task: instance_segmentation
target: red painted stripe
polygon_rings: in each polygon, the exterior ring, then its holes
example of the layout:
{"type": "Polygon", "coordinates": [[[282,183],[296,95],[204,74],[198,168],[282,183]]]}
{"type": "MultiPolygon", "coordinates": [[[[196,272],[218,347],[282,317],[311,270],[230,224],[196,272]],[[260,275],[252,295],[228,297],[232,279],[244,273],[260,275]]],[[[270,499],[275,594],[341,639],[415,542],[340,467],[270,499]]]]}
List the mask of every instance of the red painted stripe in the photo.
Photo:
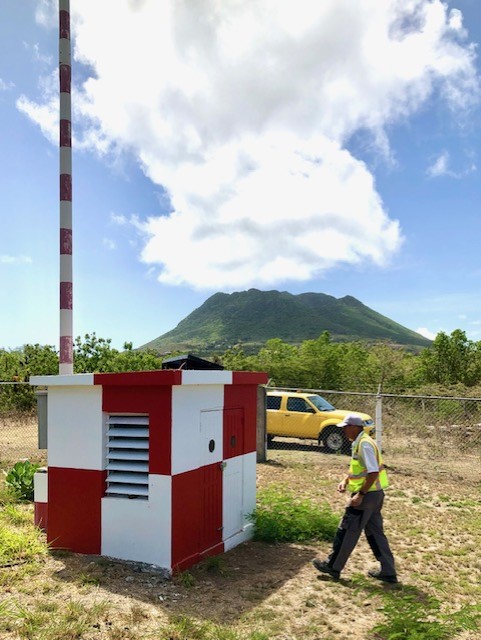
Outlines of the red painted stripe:
{"type": "Polygon", "coordinates": [[[244,446],[244,412],[243,408],[228,408],[224,407],[223,414],[223,460],[236,457],[245,453],[244,446]]]}
{"type": "Polygon", "coordinates": [[[70,39],[70,16],[69,12],[64,10],[59,10],[59,39],[70,39]]]}
{"type": "MultiPolygon", "coordinates": [[[[171,387],[154,388],[156,401],[152,397],[149,409],[149,470],[150,474],[169,475],[172,473],[172,422],[171,399],[171,387]]],[[[139,391],[138,388],[133,391],[139,391]]]]}
{"type": "Polygon", "coordinates": [[[194,564],[200,559],[200,552],[204,550],[200,548],[200,538],[204,519],[203,508],[203,469],[195,470],[172,476],[172,520],[171,561],[174,568],[183,567],[194,564]]]}
{"type": "Polygon", "coordinates": [[[257,398],[258,388],[256,384],[245,385],[237,384],[232,385],[226,385],[224,388],[224,414],[223,421],[224,443],[224,458],[234,457],[240,455],[256,451],[257,427],[257,398]],[[234,446],[231,445],[233,436],[235,439],[234,446]],[[241,415],[237,414],[240,410],[241,415]]]}
{"type": "Polygon", "coordinates": [[[224,553],[224,543],[222,542],[201,553],[196,553],[189,557],[185,558],[176,564],[172,568],[172,572],[174,576],[182,572],[198,563],[207,557],[218,555],[224,553]]]}
{"type": "Polygon", "coordinates": [[[73,363],[73,340],[72,336],[60,336],[60,353],[59,357],[60,363],[65,364],[69,364],[73,363]]]}
{"type": "Polygon", "coordinates": [[[201,556],[222,545],[222,469],[218,462],[201,468],[172,476],[172,564],[173,568],[184,567],[194,564],[201,556]]]}
{"type": "Polygon", "coordinates": [[[166,386],[179,385],[182,383],[182,372],[171,370],[156,370],[151,371],[120,373],[106,373],[94,374],[94,384],[98,384],[104,386],[117,386],[121,387],[138,386],[159,386],[168,385],[166,386]]]}
{"type": "Polygon", "coordinates": [[[182,572],[198,563],[203,559],[200,553],[196,552],[196,553],[188,557],[183,558],[183,559],[176,563],[172,567],[172,574],[177,575],[182,572]]]}
{"type": "Polygon", "coordinates": [[[90,554],[101,554],[101,499],[105,492],[105,484],[106,472],[98,470],[87,470],[67,468],[49,467],[48,472],[48,492],[49,500],[47,540],[51,548],[61,548],[68,549],[74,552],[90,554]]]}
{"type": "Polygon", "coordinates": [[[72,176],[69,174],[60,174],[60,201],[72,201],[72,176]]]}
{"type": "Polygon", "coordinates": [[[268,380],[268,374],[261,372],[237,371],[233,371],[233,384],[250,384],[248,385],[257,384],[266,384],[268,380]]]}
{"type": "Polygon", "coordinates": [[[34,502],[34,525],[39,528],[46,532],[48,528],[48,502],[34,502]]]}
{"type": "Polygon", "coordinates": [[[222,554],[224,551],[224,543],[222,542],[206,550],[200,554],[202,559],[213,556],[222,554]]]}
{"type": "Polygon", "coordinates": [[[117,377],[119,379],[125,379],[125,375],[137,377],[139,375],[144,376],[145,383],[140,386],[133,383],[130,387],[122,384],[115,386],[107,385],[102,388],[102,411],[112,414],[118,413],[149,414],[149,472],[153,474],[171,475],[172,401],[172,385],[155,386],[147,382],[151,376],[147,375],[155,372],[144,372],[140,374],[94,374],[94,384],[99,384],[98,378],[104,378],[105,375],[117,377]]]}
{"type": "Polygon", "coordinates": [[[70,229],[60,228],[60,255],[72,255],[72,230],[70,229]]]}
{"type": "Polygon", "coordinates": [[[60,147],[71,147],[71,122],[66,119],[60,119],[60,147]]]}
{"type": "Polygon", "coordinates": [[[60,93],[71,93],[71,66],[66,64],[59,64],[59,77],[60,93]]]}
{"type": "Polygon", "coordinates": [[[71,282],[60,282],[60,309],[72,310],[73,306],[73,286],[71,282]]]}

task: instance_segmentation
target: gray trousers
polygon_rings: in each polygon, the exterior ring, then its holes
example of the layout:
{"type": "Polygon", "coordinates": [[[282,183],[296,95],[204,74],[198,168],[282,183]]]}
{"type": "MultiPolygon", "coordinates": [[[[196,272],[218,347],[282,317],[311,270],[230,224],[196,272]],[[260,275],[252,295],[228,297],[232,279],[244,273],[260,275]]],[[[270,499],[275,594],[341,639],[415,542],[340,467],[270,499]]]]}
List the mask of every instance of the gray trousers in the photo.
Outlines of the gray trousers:
{"type": "Polygon", "coordinates": [[[394,558],[383,528],[383,520],[381,512],[384,500],[384,490],[368,492],[358,507],[347,507],[340,523],[333,542],[333,548],[328,560],[328,565],[337,571],[341,572],[359,540],[361,533],[365,532],[367,541],[376,559],[380,562],[382,575],[395,576],[396,572],[394,558]]]}

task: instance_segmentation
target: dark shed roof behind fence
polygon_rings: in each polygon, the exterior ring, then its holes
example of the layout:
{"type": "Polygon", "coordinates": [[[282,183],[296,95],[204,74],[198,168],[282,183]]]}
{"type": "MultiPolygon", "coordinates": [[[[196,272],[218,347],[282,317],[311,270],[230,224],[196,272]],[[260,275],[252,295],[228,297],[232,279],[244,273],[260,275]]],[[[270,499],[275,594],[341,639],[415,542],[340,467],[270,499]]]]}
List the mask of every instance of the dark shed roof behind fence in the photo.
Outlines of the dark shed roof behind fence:
{"type": "Polygon", "coordinates": [[[163,360],[162,369],[173,369],[196,370],[225,370],[222,365],[212,362],[206,360],[191,354],[185,354],[163,360]]]}

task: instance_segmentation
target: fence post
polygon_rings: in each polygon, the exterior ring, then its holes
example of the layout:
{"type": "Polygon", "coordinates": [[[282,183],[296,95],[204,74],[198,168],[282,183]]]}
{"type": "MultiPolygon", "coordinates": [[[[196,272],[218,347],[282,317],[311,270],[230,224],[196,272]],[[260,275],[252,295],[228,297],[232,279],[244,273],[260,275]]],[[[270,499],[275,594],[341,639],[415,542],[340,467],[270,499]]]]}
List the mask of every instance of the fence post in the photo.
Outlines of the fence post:
{"type": "Polygon", "coordinates": [[[38,432],[38,449],[47,449],[47,426],[48,420],[47,415],[47,390],[36,390],[35,393],[37,400],[37,410],[38,432]]]}
{"type": "Polygon", "coordinates": [[[266,390],[264,386],[258,386],[257,395],[257,439],[256,462],[266,462],[267,458],[267,445],[266,422],[266,390]]]}
{"type": "Polygon", "coordinates": [[[375,433],[376,437],[376,443],[378,447],[380,452],[382,452],[382,435],[383,430],[382,417],[382,402],[381,385],[379,385],[378,392],[376,397],[375,420],[376,429],[375,433]]]}

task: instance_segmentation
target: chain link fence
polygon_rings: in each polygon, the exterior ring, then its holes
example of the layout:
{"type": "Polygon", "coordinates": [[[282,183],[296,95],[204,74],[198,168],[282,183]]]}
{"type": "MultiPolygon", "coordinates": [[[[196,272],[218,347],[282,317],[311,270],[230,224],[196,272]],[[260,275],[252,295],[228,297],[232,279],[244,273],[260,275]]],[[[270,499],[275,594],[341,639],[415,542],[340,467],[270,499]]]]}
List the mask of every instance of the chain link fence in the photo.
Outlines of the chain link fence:
{"type": "MultiPolygon", "coordinates": [[[[302,391],[320,395],[337,409],[365,413],[372,417],[375,425],[375,436],[383,451],[386,461],[394,462],[411,458],[426,460],[438,459],[453,468],[462,457],[463,464],[471,461],[474,468],[478,468],[481,455],[481,398],[470,398],[361,393],[306,389],[302,391]]],[[[37,410],[35,405],[34,390],[26,383],[0,383],[0,464],[3,468],[12,462],[27,458],[42,462],[46,461],[46,450],[38,448],[37,410]]],[[[328,452],[323,442],[319,445],[316,435],[310,438],[299,438],[295,430],[280,436],[269,437],[269,414],[267,422],[269,444],[267,454],[269,459],[269,450],[279,449],[328,452]]],[[[279,390],[296,393],[298,389],[284,388],[279,390]]],[[[343,452],[348,453],[350,448],[344,448],[343,452]]]]}
{"type": "Polygon", "coordinates": [[[46,458],[46,451],[38,448],[37,408],[36,410],[34,391],[28,383],[14,383],[0,382],[0,467],[5,468],[18,461],[27,458],[33,461],[44,462],[46,458]]]}
{"type": "MultiPolygon", "coordinates": [[[[454,470],[461,459],[464,466],[470,461],[478,468],[481,455],[481,398],[475,398],[359,393],[325,390],[278,389],[295,394],[300,391],[320,395],[337,409],[368,414],[372,417],[375,425],[375,438],[382,449],[386,461],[396,462],[410,459],[427,460],[437,459],[454,470]]],[[[269,436],[270,417],[268,412],[267,422],[268,438],[268,458],[270,449],[292,449],[330,451],[315,438],[298,438],[293,427],[289,438],[286,432],[283,436],[269,436]]],[[[345,444],[342,449],[342,453],[349,453],[350,447],[345,444]]]]}

